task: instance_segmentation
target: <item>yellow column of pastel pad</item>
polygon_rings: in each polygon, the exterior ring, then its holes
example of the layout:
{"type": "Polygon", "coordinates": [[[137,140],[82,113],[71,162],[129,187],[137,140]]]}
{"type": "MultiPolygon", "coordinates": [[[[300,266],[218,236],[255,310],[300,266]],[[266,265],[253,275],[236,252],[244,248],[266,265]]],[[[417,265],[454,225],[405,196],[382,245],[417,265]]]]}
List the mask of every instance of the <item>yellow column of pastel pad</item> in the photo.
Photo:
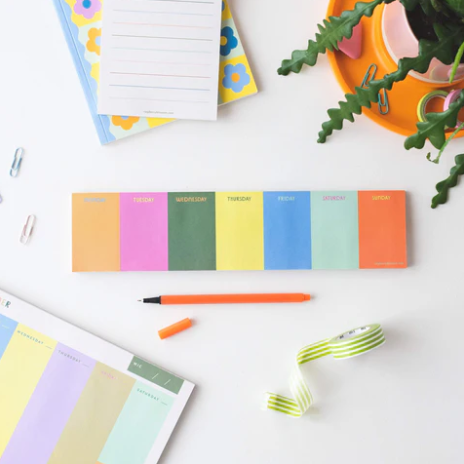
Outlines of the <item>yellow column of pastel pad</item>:
{"type": "Polygon", "coordinates": [[[32,395],[54,350],[57,342],[29,328],[19,324],[5,352],[0,360],[0,456],[2,455],[32,395]]]}
{"type": "Polygon", "coordinates": [[[216,194],[216,250],[217,270],[264,270],[263,197],[263,192],[222,192],[216,194]]]}

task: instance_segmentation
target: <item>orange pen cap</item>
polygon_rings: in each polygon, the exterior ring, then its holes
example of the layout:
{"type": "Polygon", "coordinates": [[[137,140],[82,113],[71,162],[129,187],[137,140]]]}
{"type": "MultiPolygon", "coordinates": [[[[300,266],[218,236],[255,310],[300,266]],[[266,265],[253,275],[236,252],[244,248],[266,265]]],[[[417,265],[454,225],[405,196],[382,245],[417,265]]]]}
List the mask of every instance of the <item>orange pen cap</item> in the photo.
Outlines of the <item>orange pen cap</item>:
{"type": "Polygon", "coordinates": [[[191,327],[192,325],[192,321],[188,318],[185,319],[180,321],[172,325],[158,331],[158,332],[160,339],[165,339],[174,335],[191,327]]]}

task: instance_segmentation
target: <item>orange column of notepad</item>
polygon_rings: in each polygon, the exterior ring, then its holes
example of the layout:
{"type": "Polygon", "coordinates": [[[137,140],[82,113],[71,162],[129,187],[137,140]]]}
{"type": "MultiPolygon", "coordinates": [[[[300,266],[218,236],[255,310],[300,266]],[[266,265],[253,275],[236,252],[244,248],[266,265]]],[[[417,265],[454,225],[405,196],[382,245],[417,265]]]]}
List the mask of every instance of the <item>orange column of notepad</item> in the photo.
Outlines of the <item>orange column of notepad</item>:
{"type": "Polygon", "coordinates": [[[407,268],[406,227],[406,196],[404,191],[358,191],[359,231],[359,265],[361,269],[384,268],[407,268]]]}
{"type": "Polygon", "coordinates": [[[98,272],[113,271],[120,271],[120,230],[119,193],[112,193],[108,194],[74,194],[72,199],[73,223],[72,227],[73,243],[72,257],[73,261],[73,272],[81,272],[94,271],[98,272]]]}

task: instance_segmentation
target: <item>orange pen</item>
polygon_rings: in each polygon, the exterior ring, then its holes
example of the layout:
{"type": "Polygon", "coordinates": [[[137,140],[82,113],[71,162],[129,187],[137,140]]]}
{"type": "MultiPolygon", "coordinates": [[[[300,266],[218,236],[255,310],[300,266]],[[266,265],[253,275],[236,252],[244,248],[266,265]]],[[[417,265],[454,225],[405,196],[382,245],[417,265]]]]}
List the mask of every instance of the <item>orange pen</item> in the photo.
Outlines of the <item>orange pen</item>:
{"type": "Polygon", "coordinates": [[[310,300],[310,295],[301,293],[277,293],[273,294],[239,294],[205,295],[168,295],[150,298],[145,298],[139,301],[146,303],[151,303],[165,305],[182,305],[205,304],[247,304],[270,303],[301,303],[310,300]]]}

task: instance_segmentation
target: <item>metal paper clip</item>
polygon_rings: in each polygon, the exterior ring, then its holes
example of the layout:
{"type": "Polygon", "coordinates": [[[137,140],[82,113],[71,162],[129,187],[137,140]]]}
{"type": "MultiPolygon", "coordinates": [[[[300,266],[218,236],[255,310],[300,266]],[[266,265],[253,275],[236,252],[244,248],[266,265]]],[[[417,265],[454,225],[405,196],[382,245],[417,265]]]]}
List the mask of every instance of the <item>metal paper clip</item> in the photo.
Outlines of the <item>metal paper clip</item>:
{"type": "Polygon", "coordinates": [[[388,114],[389,110],[389,104],[388,95],[386,89],[381,89],[381,90],[378,95],[378,102],[379,112],[382,116],[388,114]]]}
{"type": "MultiPolygon", "coordinates": [[[[380,115],[384,115],[388,114],[389,110],[389,103],[387,91],[382,88],[378,95],[378,108],[380,115]]],[[[364,88],[368,87],[369,83],[374,79],[377,71],[377,65],[373,63],[368,68],[362,82],[361,87],[364,88]]]]}
{"type": "Polygon", "coordinates": [[[20,242],[25,245],[29,240],[33,232],[36,219],[34,215],[29,215],[27,219],[26,223],[23,228],[22,231],[20,238],[20,242]]]}
{"type": "Polygon", "coordinates": [[[373,63],[368,68],[362,82],[361,87],[367,87],[370,82],[374,79],[377,71],[377,65],[373,63]]]}
{"type": "Polygon", "coordinates": [[[13,163],[10,170],[10,176],[15,178],[18,174],[21,166],[22,161],[22,157],[24,152],[23,148],[19,147],[21,148],[17,148],[15,152],[14,157],[13,163]]]}

